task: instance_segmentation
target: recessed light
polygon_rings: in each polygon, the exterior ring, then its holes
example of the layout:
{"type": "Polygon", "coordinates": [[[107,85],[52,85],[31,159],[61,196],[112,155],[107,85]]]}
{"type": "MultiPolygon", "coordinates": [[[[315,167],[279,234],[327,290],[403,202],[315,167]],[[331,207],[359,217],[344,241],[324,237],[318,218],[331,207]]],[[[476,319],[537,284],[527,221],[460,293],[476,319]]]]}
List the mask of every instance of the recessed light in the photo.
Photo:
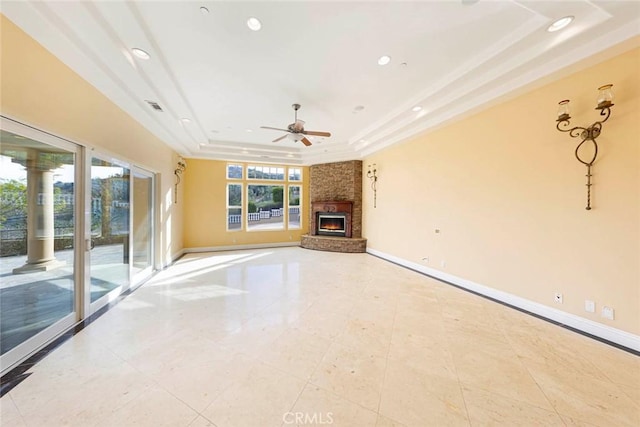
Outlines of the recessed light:
{"type": "Polygon", "coordinates": [[[292,158],[295,156],[291,153],[288,153],[287,156],[288,158],[292,158]]]}
{"type": "Polygon", "coordinates": [[[564,17],[559,19],[552,23],[547,29],[548,32],[553,32],[558,31],[564,28],[570,24],[574,19],[574,17],[572,16],[566,16],[564,17]]]}
{"type": "Polygon", "coordinates": [[[391,60],[391,57],[386,55],[382,55],[378,60],[378,64],[383,66],[389,64],[391,60]]]}
{"type": "Polygon", "coordinates": [[[209,9],[207,7],[201,6],[200,8],[200,12],[205,15],[209,14],[209,9]]]}
{"type": "Polygon", "coordinates": [[[132,48],[131,51],[133,54],[135,56],[140,59],[146,60],[150,59],[150,55],[145,51],[141,49],[137,48],[132,48]]]}
{"type": "Polygon", "coordinates": [[[259,31],[261,28],[261,21],[254,17],[250,17],[247,21],[247,27],[253,31],[259,31]]]}
{"type": "Polygon", "coordinates": [[[413,112],[418,112],[422,110],[422,107],[420,106],[414,106],[412,109],[413,112]]]}
{"type": "Polygon", "coordinates": [[[364,139],[360,139],[359,141],[360,143],[364,143],[367,141],[364,139]]]}
{"type": "Polygon", "coordinates": [[[191,123],[191,120],[188,118],[180,118],[180,121],[183,123],[188,124],[186,123],[191,123]]]}
{"type": "Polygon", "coordinates": [[[254,131],[251,129],[245,129],[247,130],[245,131],[250,133],[254,131]]]}

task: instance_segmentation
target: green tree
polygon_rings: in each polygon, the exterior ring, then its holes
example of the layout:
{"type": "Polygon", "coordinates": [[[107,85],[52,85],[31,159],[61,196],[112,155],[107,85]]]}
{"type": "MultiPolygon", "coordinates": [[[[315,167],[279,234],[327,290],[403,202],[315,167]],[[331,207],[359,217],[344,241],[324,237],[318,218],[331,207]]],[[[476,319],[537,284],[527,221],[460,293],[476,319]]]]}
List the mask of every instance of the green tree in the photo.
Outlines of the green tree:
{"type": "Polygon", "coordinates": [[[272,199],[274,203],[282,205],[283,199],[283,187],[273,187],[272,190],[272,199]]]}
{"type": "Polygon", "coordinates": [[[13,179],[0,184],[0,228],[5,228],[5,224],[8,219],[14,218],[23,220],[26,225],[27,207],[27,187],[25,183],[13,179]]]}
{"type": "Polygon", "coordinates": [[[292,206],[299,206],[300,204],[300,187],[298,186],[289,186],[289,205],[292,206]]]}
{"type": "Polygon", "coordinates": [[[228,205],[231,206],[239,206],[241,205],[242,195],[242,186],[240,185],[229,185],[228,188],[228,205]]]}

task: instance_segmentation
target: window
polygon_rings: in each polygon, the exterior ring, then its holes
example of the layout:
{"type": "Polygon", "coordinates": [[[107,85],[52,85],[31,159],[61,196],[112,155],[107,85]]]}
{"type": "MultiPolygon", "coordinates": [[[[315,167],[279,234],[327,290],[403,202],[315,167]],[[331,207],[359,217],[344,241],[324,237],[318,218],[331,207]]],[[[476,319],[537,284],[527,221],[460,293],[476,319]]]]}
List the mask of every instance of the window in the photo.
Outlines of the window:
{"type": "Polygon", "coordinates": [[[249,179],[272,180],[284,180],[284,168],[282,167],[267,166],[255,165],[249,165],[248,168],[247,176],[249,179]]]}
{"type": "Polygon", "coordinates": [[[302,208],[302,167],[292,167],[273,165],[250,164],[238,162],[230,162],[226,164],[227,184],[226,198],[227,222],[226,231],[242,231],[297,230],[301,229],[302,208]]]}
{"type": "MultiPolygon", "coordinates": [[[[247,188],[248,199],[247,230],[251,231],[256,230],[280,230],[284,229],[283,212],[283,205],[284,187],[281,185],[257,185],[249,184],[247,188]]],[[[283,170],[282,167],[277,169],[283,170]]]]}
{"type": "Polygon", "coordinates": [[[288,229],[299,229],[301,224],[300,222],[301,214],[301,208],[300,204],[301,196],[301,186],[295,185],[290,185],[288,193],[288,229]]]}
{"type": "Polygon", "coordinates": [[[288,171],[288,177],[289,181],[300,181],[302,180],[301,175],[301,169],[299,168],[289,168],[288,171]]]}
{"type": "Polygon", "coordinates": [[[236,231],[242,229],[242,184],[227,184],[227,231],[236,231]]]}
{"type": "Polygon", "coordinates": [[[227,167],[227,178],[230,179],[242,179],[243,177],[243,167],[242,165],[234,164],[228,164],[227,167]]]}

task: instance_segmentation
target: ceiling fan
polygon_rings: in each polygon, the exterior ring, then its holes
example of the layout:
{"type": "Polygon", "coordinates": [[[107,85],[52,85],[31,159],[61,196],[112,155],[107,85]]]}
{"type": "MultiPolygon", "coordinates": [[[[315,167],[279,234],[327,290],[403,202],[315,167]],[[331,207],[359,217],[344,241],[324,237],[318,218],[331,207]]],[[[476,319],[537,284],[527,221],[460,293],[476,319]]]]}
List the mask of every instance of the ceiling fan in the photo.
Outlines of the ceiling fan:
{"type": "Polygon", "coordinates": [[[296,103],[291,105],[295,112],[295,122],[288,125],[287,129],[275,128],[273,127],[261,126],[261,128],[288,132],[288,133],[272,141],[277,142],[287,137],[288,136],[296,141],[301,141],[306,146],[312,145],[311,141],[306,137],[307,135],[314,136],[330,137],[332,133],[319,131],[308,131],[304,130],[304,126],[305,122],[297,119],[297,111],[300,109],[301,105],[296,103]]]}

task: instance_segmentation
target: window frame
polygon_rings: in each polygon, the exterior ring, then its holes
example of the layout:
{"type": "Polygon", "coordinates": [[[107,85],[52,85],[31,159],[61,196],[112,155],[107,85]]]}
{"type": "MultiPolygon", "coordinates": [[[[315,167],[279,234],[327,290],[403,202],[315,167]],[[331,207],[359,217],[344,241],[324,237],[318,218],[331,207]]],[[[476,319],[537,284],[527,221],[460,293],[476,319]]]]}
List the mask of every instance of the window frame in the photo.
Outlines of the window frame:
{"type": "Polygon", "coordinates": [[[261,182],[246,182],[246,190],[247,194],[246,201],[247,206],[246,217],[246,232],[267,231],[288,231],[288,214],[285,208],[284,208],[288,202],[285,198],[285,190],[288,191],[287,186],[284,182],[280,182],[274,183],[273,181],[265,180],[260,180],[261,182]],[[282,212],[281,217],[282,217],[281,226],[280,228],[252,229],[249,226],[249,212],[250,194],[249,187],[251,186],[280,187],[282,188],[283,194],[282,207],[280,208],[282,212]]]}
{"type": "Polygon", "coordinates": [[[287,170],[287,181],[292,182],[298,182],[302,183],[303,179],[302,172],[303,172],[302,168],[298,167],[288,167],[287,170]],[[297,170],[299,174],[299,179],[292,179],[291,176],[291,171],[293,170],[297,170]]]}
{"type": "Polygon", "coordinates": [[[244,177],[244,166],[243,164],[235,163],[227,163],[226,168],[226,179],[231,180],[237,180],[242,181],[244,177]],[[236,166],[240,168],[240,177],[234,177],[230,176],[230,168],[234,166],[236,166]]]}
{"type": "Polygon", "coordinates": [[[284,166],[277,166],[261,164],[247,164],[247,180],[256,181],[267,181],[271,182],[275,181],[280,182],[286,182],[286,177],[285,172],[287,172],[287,168],[284,166]],[[275,169],[276,178],[268,177],[270,176],[265,177],[264,174],[273,174],[272,169],[275,169]],[[258,167],[260,173],[264,175],[260,177],[255,176],[255,173],[258,172],[258,167]],[[282,174],[282,178],[277,178],[280,173],[282,174]],[[251,176],[252,169],[254,172],[254,177],[251,176]],[[265,172],[264,168],[268,168],[268,172],[265,172]]]}
{"type": "Polygon", "coordinates": [[[287,208],[286,212],[287,216],[287,230],[300,230],[302,227],[302,221],[303,213],[302,200],[303,188],[302,183],[298,184],[287,184],[287,208]],[[297,214],[299,218],[298,225],[297,227],[291,227],[291,207],[298,207],[298,212],[297,214]],[[291,187],[298,187],[298,191],[299,195],[297,205],[291,205],[290,195],[291,187]]]}
{"type": "Polygon", "coordinates": [[[225,214],[226,222],[226,232],[232,232],[243,231],[244,227],[243,214],[244,186],[242,182],[227,182],[226,189],[226,216],[225,214]],[[232,186],[236,186],[240,187],[240,205],[229,205],[230,187],[232,186]],[[239,228],[230,228],[230,223],[229,219],[230,217],[229,210],[232,209],[240,209],[240,215],[239,228]]]}

